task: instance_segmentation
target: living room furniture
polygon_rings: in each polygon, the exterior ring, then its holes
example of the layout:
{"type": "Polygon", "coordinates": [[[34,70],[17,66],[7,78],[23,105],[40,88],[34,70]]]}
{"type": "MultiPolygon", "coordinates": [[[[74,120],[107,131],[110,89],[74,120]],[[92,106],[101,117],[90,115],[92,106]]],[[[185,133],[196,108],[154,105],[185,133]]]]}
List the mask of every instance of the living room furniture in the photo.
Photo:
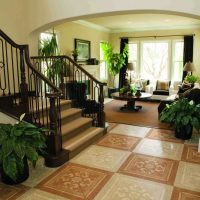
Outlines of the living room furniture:
{"type": "Polygon", "coordinates": [[[157,80],[156,84],[156,88],[153,92],[153,95],[167,95],[168,97],[169,93],[169,90],[171,81],[165,80],[167,81],[163,80],[157,80]]]}
{"type": "Polygon", "coordinates": [[[142,106],[135,105],[135,101],[139,99],[146,99],[151,97],[152,95],[150,93],[146,93],[142,92],[141,95],[142,96],[129,95],[125,94],[121,94],[118,92],[114,92],[116,93],[112,93],[111,95],[113,99],[119,100],[123,100],[127,101],[127,105],[126,103],[122,108],[121,106],[120,110],[130,110],[137,111],[143,108],[142,107],[142,106]]]}

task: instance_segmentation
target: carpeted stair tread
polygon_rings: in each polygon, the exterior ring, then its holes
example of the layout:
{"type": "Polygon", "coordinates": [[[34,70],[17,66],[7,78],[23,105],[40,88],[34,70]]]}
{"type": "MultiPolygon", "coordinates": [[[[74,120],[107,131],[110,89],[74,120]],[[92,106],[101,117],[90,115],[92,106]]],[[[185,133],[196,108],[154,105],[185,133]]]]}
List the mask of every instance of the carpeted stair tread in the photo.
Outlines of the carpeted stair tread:
{"type": "MultiPolygon", "coordinates": [[[[87,118],[82,117],[78,118],[70,122],[66,123],[62,125],[62,134],[63,136],[75,131],[87,125],[88,124],[92,126],[92,120],[91,118],[87,118]]],[[[82,128],[81,132],[83,130],[82,128]]]]}
{"type": "Polygon", "coordinates": [[[73,115],[79,114],[79,112],[81,116],[82,109],[74,108],[70,108],[62,111],[61,112],[61,118],[63,119],[69,117],[73,115]]]}
{"type": "Polygon", "coordinates": [[[80,134],[79,134],[71,139],[63,143],[63,148],[69,150],[69,151],[73,151],[79,147],[80,146],[84,144],[88,141],[93,138],[99,134],[103,134],[104,130],[104,128],[94,127],[90,127],[80,134]]]}

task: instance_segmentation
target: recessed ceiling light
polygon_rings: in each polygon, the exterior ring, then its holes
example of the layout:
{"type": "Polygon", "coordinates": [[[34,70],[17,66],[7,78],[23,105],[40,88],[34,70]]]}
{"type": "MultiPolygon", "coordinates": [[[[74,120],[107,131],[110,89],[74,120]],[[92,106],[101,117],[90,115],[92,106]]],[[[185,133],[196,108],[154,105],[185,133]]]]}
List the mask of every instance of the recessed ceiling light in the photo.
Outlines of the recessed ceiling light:
{"type": "Polygon", "coordinates": [[[165,19],[164,22],[169,22],[170,20],[169,19],[165,19]]]}

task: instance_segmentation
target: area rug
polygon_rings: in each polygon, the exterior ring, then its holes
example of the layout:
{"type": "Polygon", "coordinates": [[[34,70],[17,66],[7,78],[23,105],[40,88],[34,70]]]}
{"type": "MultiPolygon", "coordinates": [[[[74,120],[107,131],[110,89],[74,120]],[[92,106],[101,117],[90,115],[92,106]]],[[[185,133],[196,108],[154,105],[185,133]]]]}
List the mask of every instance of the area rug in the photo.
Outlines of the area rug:
{"type": "Polygon", "coordinates": [[[136,102],[136,105],[141,105],[142,109],[137,112],[129,110],[125,110],[121,111],[120,108],[121,107],[125,104],[126,104],[126,101],[114,100],[110,102],[105,104],[105,112],[106,120],[107,122],[120,123],[133,125],[157,128],[161,128],[170,129],[169,125],[165,123],[161,123],[159,120],[158,115],[158,107],[159,103],[157,102],[142,102],[140,101],[136,102]]]}

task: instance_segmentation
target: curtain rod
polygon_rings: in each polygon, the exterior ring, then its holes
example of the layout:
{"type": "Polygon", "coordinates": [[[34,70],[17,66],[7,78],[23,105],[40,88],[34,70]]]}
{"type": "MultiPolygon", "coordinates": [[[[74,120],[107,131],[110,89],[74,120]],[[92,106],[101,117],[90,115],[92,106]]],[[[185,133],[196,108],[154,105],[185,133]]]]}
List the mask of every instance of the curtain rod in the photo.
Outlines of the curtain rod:
{"type": "Polygon", "coordinates": [[[160,37],[170,37],[183,36],[195,36],[195,34],[190,34],[192,35],[167,35],[155,36],[157,35],[151,36],[153,35],[149,36],[140,36],[130,37],[132,36],[128,37],[120,37],[120,39],[124,39],[133,38],[146,38],[151,37],[155,38],[160,37]]]}

